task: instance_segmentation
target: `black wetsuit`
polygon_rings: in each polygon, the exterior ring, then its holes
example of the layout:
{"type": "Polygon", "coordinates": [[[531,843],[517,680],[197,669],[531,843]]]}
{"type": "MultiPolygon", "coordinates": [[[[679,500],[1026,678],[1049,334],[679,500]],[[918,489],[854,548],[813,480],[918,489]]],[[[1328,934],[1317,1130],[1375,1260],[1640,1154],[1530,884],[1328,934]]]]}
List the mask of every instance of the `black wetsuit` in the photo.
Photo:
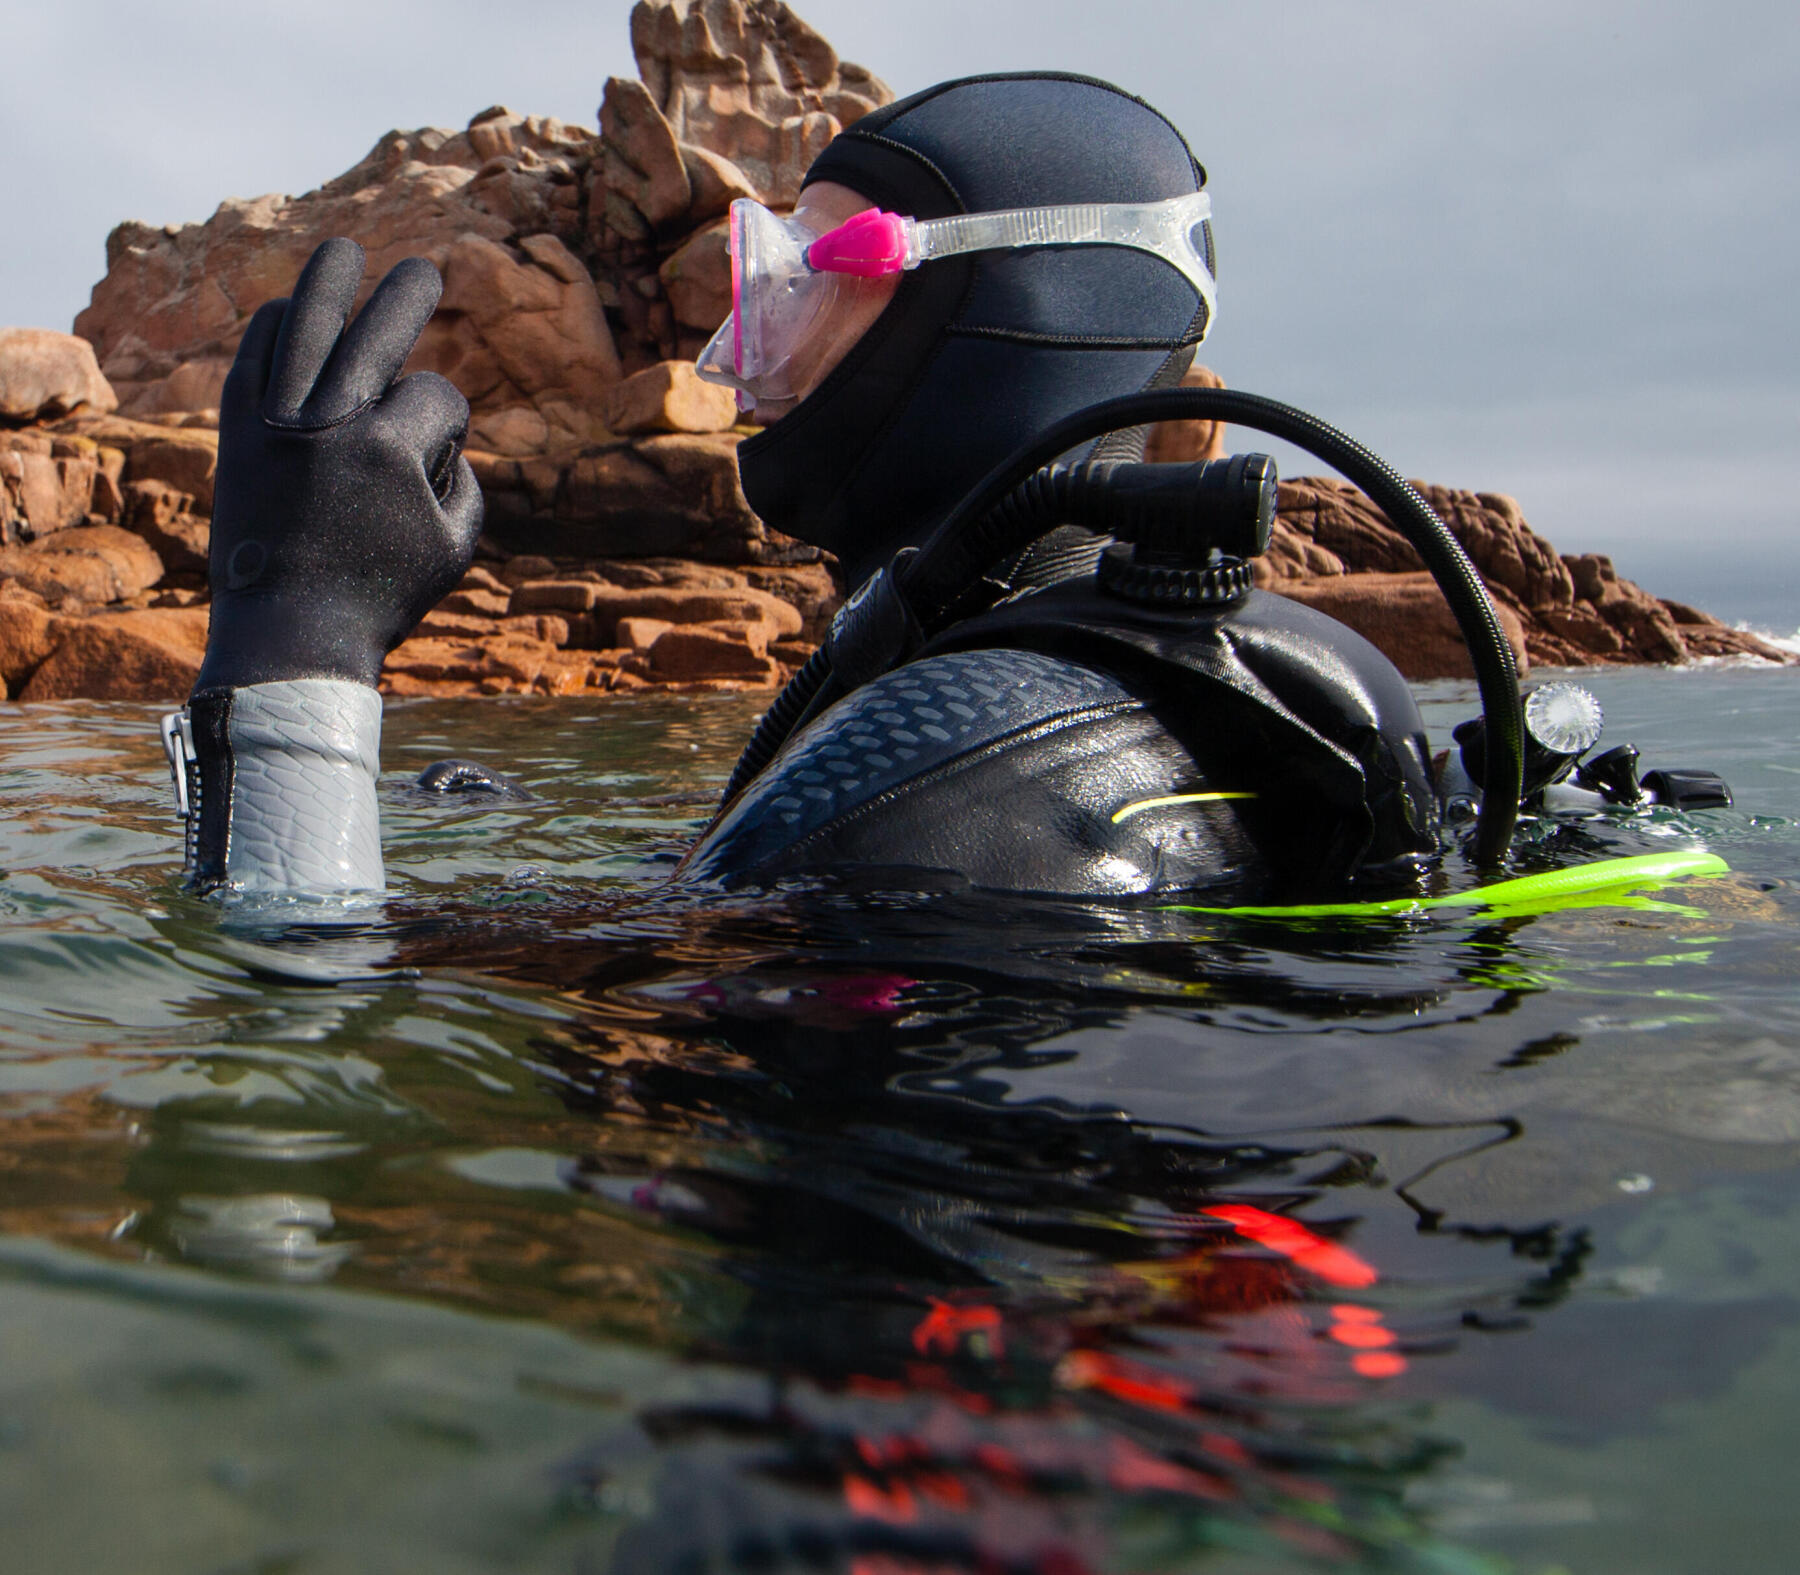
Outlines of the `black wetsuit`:
{"type": "Polygon", "coordinates": [[[936,649],[856,690],[800,732],[704,835],[684,867],[693,878],[766,881],[794,874],[940,872],[988,889],[1113,897],[1202,890],[1317,887],[1436,848],[1436,814],[1423,726],[1408,686],[1374,647],[1331,619],[1287,599],[1259,592],[1203,618],[1175,618],[1108,604],[1084,582],[1026,595],[955,629],[936,649]]]}

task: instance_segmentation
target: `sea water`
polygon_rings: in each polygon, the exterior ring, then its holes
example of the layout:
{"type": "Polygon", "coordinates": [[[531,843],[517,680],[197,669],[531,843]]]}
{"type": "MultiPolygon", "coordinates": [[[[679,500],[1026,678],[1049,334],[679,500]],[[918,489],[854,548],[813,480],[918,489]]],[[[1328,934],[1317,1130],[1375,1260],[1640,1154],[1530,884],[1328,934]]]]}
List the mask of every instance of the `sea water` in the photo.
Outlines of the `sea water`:
{"type": "MultiPolygon", "coordinates": [[[[1301,924],[929,894],[800,891],[693,901],[660,890],[755,717],[754,698],[393,704],[387,714],[382,797],[394,899],[356,928],[249,929],[185,894],[152,708],[93,704],[0,708],[0,1533],[7,1571],[1010,1571],[1371,1569],[1674,1572],[1787,1568],[1800,1533],[1791,1480],[1800,1409],[1800,674],[1744,667],[1590,674],[1614,741],[1636,741],[1647,763],[1712,767],[1734,787],[1734,808],[1528,828],[1520,859],[1550,864],[1650,846],[1710,848],[1733,872],[1614,906],[1301,924]],[[435,799],[408,787],[423,764],[456,754],[514,775],[532,797],[435,799]]],[[[1465,685],[1424,691],[1437,734],[1474,707],[1465,685]]]]}

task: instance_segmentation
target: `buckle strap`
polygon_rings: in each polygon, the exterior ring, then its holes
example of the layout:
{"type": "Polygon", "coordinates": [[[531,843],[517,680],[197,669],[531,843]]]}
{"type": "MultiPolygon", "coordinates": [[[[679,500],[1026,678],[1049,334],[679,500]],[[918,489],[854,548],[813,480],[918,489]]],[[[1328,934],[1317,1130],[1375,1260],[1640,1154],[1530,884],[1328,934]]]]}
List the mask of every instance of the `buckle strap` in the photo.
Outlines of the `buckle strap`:
{"type": "Polygon", "coordinates": [[[162,743],[171,773],[178,817],[186,821],[193,817],[196,797],[198,768],[195,756],[191,718],[187,710],[183,710],[163,715],[160,726],[162,743]]]}

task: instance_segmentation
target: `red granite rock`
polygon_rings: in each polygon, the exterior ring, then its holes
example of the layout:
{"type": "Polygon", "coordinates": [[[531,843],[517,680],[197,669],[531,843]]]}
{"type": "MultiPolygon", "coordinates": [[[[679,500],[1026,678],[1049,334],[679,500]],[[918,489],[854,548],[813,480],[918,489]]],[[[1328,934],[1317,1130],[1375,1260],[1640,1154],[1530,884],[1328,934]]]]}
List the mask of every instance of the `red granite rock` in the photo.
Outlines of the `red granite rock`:
{"type": "Polygon", "coordinates": [[[729,250],[729,219],[718,219],[692,233],[657,270],[675,322],[691,332],[686,342],[703,344],[731,312],[732,284],[729,250]]]}
{"type": "Polygon", "coordinates": [[[749,565],[739,570],[748,585],[771,595],[795,608],[802,620],[799,638],[814,645],[823,640],[842,599],[828,566],[821,562],[787,565],[749,565]]]}
{"type": "MultiPolygon", "coordinates": [[[[1501,609],[1521,626],[1531,660],[1541,665],[1588,665],[1607,662],[1679,662],[1696,655],[1739,654],[1777,661],[1792,661],[1785,653],[1689,608],[1698,622],[1682,624],[1656,597],[1618,576],[1610,560],[1600,555],[1562,556],[1528,526],[1515,500],[1502,494],[1472,492],[1415,481],[1415,485],[1467,551],[1501,609]]],[[[1335,575],[1416,574],[1423,570],[1417,554],[1370,499],[1349,484],[1332,478],[1309,477],[1280,483],[1280,513],[1269,553],[1256,566],[1259,585],[1297,595],[1308,585],[1327,585],[1335,575]]],[[[1425,652],[1438,648],[1399,631],[1370,634],[1385,651],[1406,645],[1410,676],[1450,676],[1421,670],[1425,652]]]]}
{"type": "Polygon", "coordinates": [[[149,544],[170,574],[206,575],[210,537],[210,521],[194,513],[192,496],[156,479],[127,483],[124,489],[123,526],[149,544]]]}
{"type": "MultiPolygon", "coordinates": [[[[141,425],[128,439],[124,483],[157,482],[191,497],[194,511],[210,517],[217,466],[218,433],[202,428],[168,428],[153,426],[146,431],[141,425]]],[[[110,431],[121,431],[117,426],[90,427],[88,435],[98,438],[110,431]]]]}
{"type": "MultiPolygon", "coordinates": [[[[92,343],[128,414],[216,406],[222,374],[250,315],[261,302],[286,293],[313,247],[334,234],[361,241],[371,258],[365,294],[384,270],[406,255],[425,255],[444,270],[463,239],[499,245],[505,258],[477,271],[480,288],[534,303],[548,291],[563,305],[594,297],[594,282],[577,263],[573,281],[554,253],[547,262],[522,244],[537,237],[581,244],[579,179],[592,148],[592,132],[544,117],[522,116],[500,109],[484,113],[463,133],[432,129],[388,133],[357,166],[305,196],[228,199],[206,223],[160,228],[126,222],[108,237],[108,270],[75,328],[92,343]]],[[[489,344],[483,329],[496,315],[458,309],[439,318],[417,362],[491,367],[495,375],[474,393],[478,414],[569,392],[559,383],[524,390],[508,383],[501,365],[520,358],[513,347],[489,344]]]]}
{"type": "Polygon", "coordinates": [[[644,616],[625,616],[618,620],[615,630],[615,639],[620,647],[626,647],[639,652],[647,652],[660,636],[676,625],[667,620],[644,616]]]}
{"type": "Polygon", "coordinates": [[[840,60],[830,44],[785,4],[762,0],[639,0],[631,14],[631,42],[643,85],[678,142],[705,149],[730,162],[766,204],[792,206],[806,167],[839,130],[892,98],[891,91],[865,69],[840,60]]]}
{"type": "Polygon", "coordinates": [[[15,695],[55,647],[54,630],[55,620],[42,598],[14,584],[0,585],[0,680],[7,695],[15,695]]]}
{"type": "Polygon", "coordinates": [[[781,678],[780,664],[767,655],[766,645],[757,650],[751,631],[733,627],[699,626],[670,628],[656,639],[648,653],[650,668],[658,678],[670,682],[723,679],[770,685],[781,678]]]}
{"type": "Polygon", "coordinates": [[[471,588],[464,585],[451,593],[438,605],[437,612],[459,613],[488,618],[504,617],[510,610],[510,594],[504,589],[471,588]]]}
{"type": "MultiPolygon", "coordinates": [[[[892,96],[777,0],[639,0],[629,22],[639,78],[606,82],[598,132],[494,106],[461,131],[390,132],[357,166],[303,196],[226,201],[206,223],[159,229],[128,222],[108,239],[108,270],[78,324],[127,413],[107,414],[109,396],[74,378],[25,420],[72,410],[54,429],[0,432],[0,574],[21,573],[46,594],[0,616],[0,650],[15,690],[49,654],[33,642],[87,601],[143,601],[197,616],[216,461],[217,404],[238,336],[256,305],[287,290],[312,247],[331,234],[353,235],[370,253],[364,295],[400,256],[426,255],[446,273],[446,294],[411,363],[448,374],[472,401],[471,461],[489,502],[482,560],[391,659],[385,684],[394,694],[568,693],[665,683],[771,683],[822,638],[839,596],[820,553],[764,527],[738,485],[734,402],[685,364],[729,308],[723,214],[737,195],[790,204],[809,159],[837,131],[892,96]],[[126,528],[136,547],[90,534],[97,520],[126,528]]],[[[1504,495],[1424,487],[1491,585],[1509,627],[1539,664],[1782,653],[1621,580],[1606,560],[1559,556],[1504,495]]],[[[1282,516],[1257,581],[1342,611],[1416,673],[1463,671],[1466,658],[1416,556],[1367,498],[1342,482],[1304,479],[1281,485],[1282,516]]],[[[1224,433],[1212,423],[1179,422],[1152,430],[1151,458],[1194,460],[1222,453],[1224,433]]],[[[45,684],[76,682],[85,647],[73,646],[45,684]]],[[[1188,385],[1218,386],[1215,373],[1194,367],[1188,385]]],[[[111,621],[108,638],[138,627],[111,621]]]]}
{"type": "Polygon", "coordinates": [[[156,584],[165,570],[159,555],[142,537],[118,527],[101,525],[73,528],[25,546],[0,548],[0,575],[36,592],[54,607],[69,603],[93,606],[126,601],[156,584]]]}
{"type": "MultiPolygon", "coordinates": [[[[600,112],[600,142],[592,177],[604,200],[613,200],[632,209],[652,232],[686,216],[693,196],[688,168],[671,126],[640,80],[614,77],[606,81],[600,112]]],[[[615,225],[620,221],[617,213],[607,215],[615,225]]]]}
{"type": "Polygon", "coordinates": [[[47,329],[0,327],[0,422],[37,423],[52,421],[80,409],[102,414],[117,409],[118,399],[101,370],[92,347],[84,338],[47,329]]]}
{"type": "Polygon", "coordinates": [[[93,699],[179,702],[189,694],[204,654],[207,610],[199,607],[187,609],[156,609],[101,613],[79,619],[58,619],[53,627],[55,648],[36,668],[17,696],[22,701],[93,699]]]}
{"type": "Polygon", "coordinates": [[[774,596],[747,588],[734,591],[596,588],[597,594],[580,626],[572,627],[571,642],[594,650],[630,643],[619,635],[620,620],[631,618],[651,618],[682,626],[704,624],[731,625],[743,631],[745,640],[760,641],[763,651],[770,640],[799,635],[803,624],[798,610],[774,596]]]}
{"type": "Polygon", "coordinates": [[[12,544],[29,541],[86,522],[100,473],[100,448],[92,441],[29,429],[0,433],[0,543],[12,544]]]}
{"type": "Polygon", "coordinates": [[[729,431],[739,418],[732,390],[700,379],[691,361],[664,361],[622,380],[609,391],[605,411],[606,426],[616,434],[663,432],[711,433],[729,431]]]}
{"type": "MultiPolygon", "coordinates": [[[[1474,677],[1474,669],[1459,629],[1433,577],[1424,570],[1410,573],[1357,572],[1310,580],[1282,582],[1279,592],[1338,619],[1378,647],[1407,678],[1474,677]]],[[[1529,658],[1524,623],[1510,607],[1498,606],[1501,624],[1523,673],[1529,670],[1529,658]]]]}
{"type": "MultiPolygon", "coordinates": [[[[1212,421],[1183,420],[1153,424],[1149,429],[1145,453],[1146,461],[1164,463],[1183,463],[1216,459],[1225,456],[1225,423],[1212,421]]],[[[1224,381],[1205,365],[1194,365],[1182,378],[1178,386],[1185,388],[1224,388],[1224,381]]]]}

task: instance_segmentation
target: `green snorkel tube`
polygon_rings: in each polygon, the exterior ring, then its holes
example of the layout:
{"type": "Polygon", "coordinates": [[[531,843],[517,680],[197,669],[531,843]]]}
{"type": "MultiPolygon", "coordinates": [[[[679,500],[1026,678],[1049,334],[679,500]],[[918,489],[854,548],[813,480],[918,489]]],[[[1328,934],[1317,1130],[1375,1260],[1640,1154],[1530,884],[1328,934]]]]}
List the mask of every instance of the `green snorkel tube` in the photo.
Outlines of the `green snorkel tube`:
{"type": "Polygon", "coordinates": [[[1170,905],[1165,911],[1292,922],[1297,921],[1409,917],[1428,911],[1470,909],[1501,917],[1541,914],[1564,908],[1599,906],[1667,907],[1636,895],[1639,891],[1687,878],[1714,876],[1730,873],[1725,859],[1696,849],[1669,853],[1604,859],[1569,868],[1546,871],[1441,896],[1313,905],[1212,907],[1182,904],[1170,905]]]}

